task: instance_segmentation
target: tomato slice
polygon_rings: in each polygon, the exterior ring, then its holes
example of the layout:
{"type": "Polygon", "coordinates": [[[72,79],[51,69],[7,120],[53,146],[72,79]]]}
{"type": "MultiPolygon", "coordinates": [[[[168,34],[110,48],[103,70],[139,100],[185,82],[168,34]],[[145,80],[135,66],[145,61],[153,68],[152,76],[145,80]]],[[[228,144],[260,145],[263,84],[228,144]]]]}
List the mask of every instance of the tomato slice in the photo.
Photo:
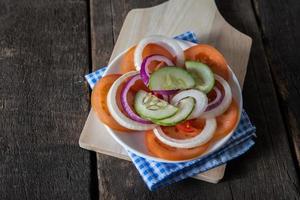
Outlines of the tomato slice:
{"type": "Polygon", "coordinates": [[[211,68],[213,72],[221,76],[226,80],[230,79],[229,78],[229,71],[226,60],[220,52],[212,46],[204,44],[200,44],[191,47],[185,50],[184,54],[185,54],[186,61],[187,60],[199,61],[206,64],[211,68]]]}
{"type": "Polygon", "coordinates": [[[164,133],[168,136],[175,139],[185,139],[193,137],[195,135],[197,135],[196,131],[194,132],[186,132],[181,130],[176,126],[169,126],[165,127],[161,127],[164,133]]]}
{"type": "MultiPolygon", "coordinates": [[[[149,44],[144,48],[142,57],[145,58],[151,55],[157,54],[162,55],[168,58],[174,62],[175,64],[176,58],[173,57],[172,54],[162,47],[156,44],[149,44]]],[[[121,69],[121,73],[126,73],[130,71],[134,71],[136,70],[134,64],[134,53],[136,46],[133,46],[126,52],[121,61],[120,65],[121,69]]],[[[149,65],[149,67],[152,71],[153,70],[157,68],[161,65],[162,62],[155,62],[157,61],[153,62],[149,65]]]]}
{"type": "Polygon", "coordinates": [[[130,48],[124,55],[121,60],[120,65],[120,71],[122,74],[126,73],[130,71],[134,71],[136,70],[134,64],[134,55],[135,47],[137,46],[134,46],[130,48]]]}
{"type": "Polygon", "coordinates": [[[175,63],[176,59],[176,58],[173,57],[171,53],[161,46],[153,43],[154,44],[149,44],[144,48],[142,57],[145,58],[151,55],[157,54],[160,55],[164,56],[170,59],[171,60],[175,63]]]}
{"type": "Polygon", "coordinates": [[[148,87],[144,84],[144,82],[140,79],[141,80],[137,80],[135,83],[130,89],[134,91],[135,93],[139,91],[139,90],[143,90],[148,92],[150,91],[148,87]]]}
{"type": "Polygon", "coordinates": [[[217,117],[216,118],[217,124],[217,128],[214,135],[212,139],[214,141],[218,140],[224,137],[232,131],[236,124],[238,119],[239,111],[237,103],[233,100],[232,101],[232,102],[228,109],[221,115],[217,117]]]}
{"type": "Polygon", "coordinates": [[[176,128],[181,132],[186,134],[193,135],[193,136],[200,132],[201,131],[200,129],[193,126],[194,123],[192,122],[195,120],[188,120],[186,121],[185,121],[176,125],[176,128]]]}
{"type": "Polygon", "coordinates": [[[176,128],[182,133],[190,136],[193,137],[199,134],[204,127],[205,125],[205,120],[200,118],[196,118],[198,119],[187,120],[183,122],[176,125],[176,128]]]}
{"type": "Polygon", "coordinates": [[[210,144],[209,142],[205,144],[198,147],[185,149],[187,148],[177,148],[169,146],[159,141],[155,136],[152,130],[151,131],[147,131],[145,135],[145,139],[146,145],[149,151],[154,155],[160,158],[161,158],[169,160],[174,160],[174,161],[178,160],[182,160],[191,159],[200,155],[204,153],[208,148],[210,144]]]}
{"type": "Polygon", "coordinates": [[[184,132],[188,132],[188,133],[197,131],[197,129],[191,126],[191,124],[189,120],[186,121],[176,125],[176,128],[184,132]]]}
{"type": "Polygon", "coordinates": [[[111,128],[115,130],[122,131],[128,131],[130,130],[126,128],[117,123],[110,113],[107,106],[107,95],[110,88],[114,81],[118,79],[121,75],[117,74],[112,74],[104,77],[95,85],[92,92],[91,101],[92,108],[95,112],[98,117],[103,123],[107,125],[111,128]]]}

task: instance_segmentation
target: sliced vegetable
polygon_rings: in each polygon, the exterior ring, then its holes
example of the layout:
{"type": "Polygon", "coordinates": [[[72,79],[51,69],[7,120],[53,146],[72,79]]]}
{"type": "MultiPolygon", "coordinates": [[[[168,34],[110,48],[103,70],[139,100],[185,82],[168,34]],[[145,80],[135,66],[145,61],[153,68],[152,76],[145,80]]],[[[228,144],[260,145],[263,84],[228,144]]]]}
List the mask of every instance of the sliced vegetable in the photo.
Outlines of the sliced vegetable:
{"type": "Polygon", "coordinates": [[[178,90],[156,90],[151,92],[162,95],[172,95],[178,92],[178,90]]]}
{"type": "Polygon", "coordinates": [[[156,127],[153,131],[156,137],[162,142],[170,146],[180,148],[193,148],[201,145],[206,143],[207,142],[212,138],[217,126],[217,124],[215,118],[211,118],[206,120],[205,125],[203,129],[197,136],[187,139],[177,139],[170,137],[164,133],[160,126],[156,127]]]}
{"type": "MultiPolygon", "coordinates": [[[[151,43],[147,45],[146,46],[143,51],[142,55],[143,59],[151,55],[160,55],[164,56],[169,59],[174,63],[176,62],[176,58],[166,49],[158,44],[152,43],[151,43]]],[[[153,68],[153,64],[150,64],[151,68],[153,68]]],[[[156,63],[154,61],[154,64],[156,64],[157,65],[157,61],[156,63]]],[[[134,58],[133,59],[134,61],[134,58]]]]}
{"type": "Polygon", "coordinates": [[[138,122],[146,124],[151,124],[151,121],[147,120],[146,120],[142,118],[133,111],[129,104],[127,99],[127,95],[130,89],[135,83],[137,81],[141,79],[140,74],[135,74],[137,75],[132,76],[127,82],[121,93],[121,102],[124,109],[126,111],[130,118],[138,122]]]}
{"type": "Polygon", "coordinates": [[[209,142],[203,145],[193,148],[185,149],[187,148],[176,148],[166,145],[157,139],[154,134],[152,130],[151,131],[147,131],[145,137],[147,149],[153,154],[158,157],[161,158],[168,160],[172,160],[176,161],[191,159],[201,155],[202,154],[207,150],[209,146],[209,142]]]}
{"type": "Polygon", "coordinates": [[[149,44],[157,44],[161,46],[168,51],[174,56],[172,57],[176,57],[176,65],[181,66],[183,66],[184,62],[184,55],[183,51],[175,39],[172,39],[164,36],[160,36],[156,35],[158,36],[150,36],[143,39],[139,42],[136,48],[134,55],[134,61],[136,69],[138,72],[141,68],[141,67],[143,59],[143,51],[145,47],[149,44]]]}
{"type": "Polygon", "coordinates": [[[183,122],[176,125],[176,129],[177,128],[179,132],[178,136],[180,136],[181,137],[176,137],[178,135],[171,134],[169,134],[168,127],[162,127],[163,131],[168,135],[171,137],[179,139],[182,139],[182,137],[187,138],[193,137],[199,134],[203,129],[205,125],[205,122],[206,120],[202,118],[196,118],[198,119],[187,120],[183,122]]]}
{"type": "MultiPolygon", "coordinates": [[[[151,55],[153,55],[155,54],[164,56],[170,60],[174,63],[176,60],[172,55],[172,54],[162,47],[156,44],[148,44],[144,49],[142,55],[143,59],[151,55]]],[[[122,74],[126,73],[130,71],[136,71],[136,69],[134,63],[134,54],[136,47],[137,46],[133,46],[126,52],[122,58],[120,65],[121,71],[122,74]]],[[[158,67],[161,63],[162,62],[153,61],[149,66],[149,68],[153,68],[158,67]]]]}
{"type": "Polygon", "coordinates": [[[135,71],[134,58],[133,60],[135,50],[136,48],[136,46],[134,46],[127,50],[127,51],[122,58],[120,64],[120,71],[122,74],[126,73],[130,71],[135,71]]]}
{"type": "Polygon", "coordinates": [[[159,98],[165,100],[167,102],[169,102],[170,98],[170,95],[164,94],[159,93],[161,92],[156,92],[152,91],[153,95],[154,95],[159,98]]]}
{"type": "Polygon", "coordinates": [[[157,61],[165,63],[165,66],[174,66],[173,62],[169,59],[164,56],[158,55],[150,55],[144,59],[142,63],[140,72],[141,76],[142,79],[146,86],[147,84],[148,86],[150,74],[150,70],[149,68],[150,64],[154,61],[157,61]]]}
{"type": "Polygon", "coordinates": [[[204,112],[203,117],[206,118],[211,118],[216,117],[220,115],[227,110],[227,109],[230,105],[232,100],[232,94],[231,89],[228,83],[221,77],[217,75],[215,75],[215,79],[221,84],[224,90],[224,97],[220,104],[215,107],[212,109],[208,111],[204,112]]]}
{"type": "MultiPolygon", "coordinates": [[[[192,126],[191,127],[190,120],[187,120],[181,123],[177,124],[176,123],[176,128],[180,131],[186,133],[193,133],[197,132],[199,133],[198,129],[197,129],[192,126]]],[[[167,132],[164,129],[162,130],[165,132],[167,132]]]]}
{"type": "Polygon", "coordinates": [[[162,100],[155,96],[142,90],[139,90],[135,97],[134,107],[136,111],[138,114],[146,119],[156,120],[163,119],[174,115],[177,111],[179,109],[174,106],[163,100],[162,100]]]}
{"type": "Polygon", "coordinates": [[[92,92],[91,101],[92,108],[95,112],[98,118],[105,124],[111,128],[118,131],[130,131],[130,130],[120,125],[111,115],[108,109],[107,104],[107,95],[111,86],[121,75],[117,74],[112,74],[104,77],[100,80],[97,83],[94,87],[92,92]]]}
{"type": "Polygon", "coordinates": [[[230,75],[227,63],[225,59],[221,53],[218,50],[211,46],[206,44],[198,44],[200,45],[196,45],[189,48],[184,51],[186,61],[187,60],[198,61],[207,65],[211,68],[214,73],[219,75],[223,77],[225,80],[229,80],[229,75],[230,75]]]}
{"type": "Polygon", "coordinates": [[[170,90],[187,89],[191,88],[195,85],[195,81],[191,75],[185,70],[181,68],[177,67],[163,67],[165,68],[160,68],[160,69],[151,74],[149,84],[149,89],[154,91],[161,90],[170,90]]]}
{"type": "Polygon", "coordinates": [[[188,89],[190,90],[185,90],[178,93],[171,99],[171,103],[174,105],[178,105],[176,104],[182,99],[187,98],[185,97],[190,97],[194,98],[195,102],[195,106],[192,112],[188,118],[189,119],[197,118],[201,116],[201,115],[205,110],[207,106],[208,102],[207,96],[202,92],[198,90],[194,89],[188,89]]]}
{"type": "Polygon", "coordinates": [[[217,86],[220,85],[216,80],[216,85],[213,89],[208,95],[209,102],[207,107],[205,111],[209,111],[213,109],[219,105],[223,100],[224,96],[224,91],[223,93],[219,87],[223,87],[221,86],[217,86]],[[210,102],[210,96],[214,96],[212,100],[210,102]]]}
{"type": "Polygon", "coordinates": [[[109,111],[115,120],[121,125],[129,129],[136,130],[140,131],[153,129],[157,125],[153,124],[144,124],[133,120],[129,118],[124,114],[122,113],[117,104],[116,97],[116,95],[118,88],[126,79],[138,74],[138,72],[131,71],[123,75],[114,82],[109,91],[107,97],[107,102],[111,102],[107,104],[108,106],[109,111]]]}
{"type": "Polygon", "coordinates": [[[230,105],[228,109],[221,115],[216,118],[217,122],[217,128],[215,132],[214,136],[212,140],[218,140],[224,137],[228,134],[233,130],[237,123],[239,112],[238,106],[236,102],[233,100],[230,105]]]}
{"type": "Polygon", "coordinates": [[[194,108],[195,104],[195,102],[194,98],[190,97],[186,97],[188,98],[181,99],[178,103],[178,110],[176,114],[168,118],[160,120],[153,120],[155,123],[160,125],[167,126],[172,126],[177,124],[183,121],[188,118],[188,117],[192,112],[194,108]]]}
{"type": "Polygon", "coordinates": [[[194,78],[196,82],[195,88],[205,93],[207,93],[211,91],[213,89],[215,81],[213,72],[211,70],[208,66],[202,63],[194,61],[188,61],[184,63],[187,69],[192,75],[194,78]]]}

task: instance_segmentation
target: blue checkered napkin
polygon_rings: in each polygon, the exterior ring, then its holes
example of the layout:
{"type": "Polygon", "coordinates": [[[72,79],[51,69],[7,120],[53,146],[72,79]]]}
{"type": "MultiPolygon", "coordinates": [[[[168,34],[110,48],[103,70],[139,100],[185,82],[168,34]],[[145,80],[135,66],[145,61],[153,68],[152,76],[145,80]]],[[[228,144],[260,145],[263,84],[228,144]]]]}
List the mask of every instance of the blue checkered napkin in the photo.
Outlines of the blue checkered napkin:
{"type": "Polygon", "coordinates": [[[235,132],[225,145],[215,152],[200,159],[195,160],[187,162],[179,163],[162,163],[146,159],[138,156],[128,151],[129,155],[137,168],[142,177],[151,191],[161,187],[166,186],[172,183],[182,180],[186,178],[191,177],[223,164],[241,155],[250,149],[255,143],[253,139],[255,136],[255,127],[251,123],[245,111],[243,111],[239,125],[235,132]]]}
{"type": "MultiPolygon", "coordinates": [[[[184,179],[190,177],[194,176],[200,173],[216,167],[225,163],[241,155],[251,148],[255,143],[253,139],[255,136],[255,127],[251,123],[245,111],[243,111],[240,122],[236,131],[225,145],[215,152],[200,159],[195,160],[187,162],[179,163],[165,163],[157,162],[140,157],[136,155],[129,151],[128,150],[128,154],[131,158],[136,167],[150,190],[154,190],[156,189],[184,179]]],[[[91,88],[93,88],[97,81],[101,78],[103,74],[107,67],[104,67],[92,73],[85,76],[91,88]]],[[[187,32],[175,37],[177,39],[185,40],[191,42],[198,43],[196,35],[192,32],[187,32]]]]}

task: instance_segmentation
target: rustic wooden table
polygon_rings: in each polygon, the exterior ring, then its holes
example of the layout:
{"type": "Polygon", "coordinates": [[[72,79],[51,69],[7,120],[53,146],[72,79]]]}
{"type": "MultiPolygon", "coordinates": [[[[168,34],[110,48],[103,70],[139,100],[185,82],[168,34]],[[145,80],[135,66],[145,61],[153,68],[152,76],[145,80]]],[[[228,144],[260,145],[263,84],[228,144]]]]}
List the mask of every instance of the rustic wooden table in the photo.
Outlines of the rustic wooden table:
{"type": "Polygon", "coordinates": [[[78,138],[90,108],[90,91],[83,76],[107,63],[126,14],[131,9],[152,6],[165,1],[161,0],[110,0],[93,0],[89,1],[79,0],[44,0],[20,1],[2,0],[0,4],[0,82],[0,199],[99,199],[164,199],[300,199],[299,181],[300,109],[300,88],[299,51],[300,31],[297,23],[300,19],[300,2],[296,0],[281,1],[245,0],[216,0],[217,5],[221,13],[230,24],[253,38],[253,42],[244,89],[244,106],[257,128],[258,137],[255,147],[243,156],[231,162],[227,166],[225,177],[222,182],[216,185],[189,179],[155,192],[149,191],[131,163],[81,149],[78,145],[78,138]]]}

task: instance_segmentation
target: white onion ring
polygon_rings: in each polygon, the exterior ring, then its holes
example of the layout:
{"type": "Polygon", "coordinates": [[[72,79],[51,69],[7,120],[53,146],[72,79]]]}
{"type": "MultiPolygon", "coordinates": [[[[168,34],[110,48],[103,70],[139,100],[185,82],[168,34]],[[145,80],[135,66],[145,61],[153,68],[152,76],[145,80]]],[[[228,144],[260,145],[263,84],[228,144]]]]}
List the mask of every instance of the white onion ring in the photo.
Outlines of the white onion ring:
{"type": "Polygon", "coordinates": [[[111,87],[108,93],[107,98],[107,104],[109,111],[115,120],[121,125],[126,128],[139,131],[150,130],[156,127],[158,125],[152,124],[143,124],[133,120],[129,118],[125,115],[122,113],[117,104],[116,98],[116,94],[119,87],[126,79],[135,75],[140,74],[138,73],[140,72],[132,71],[125,74],[124,74],[115,81],[111,87]]]}
{"type": "Polygon", "coordinates": [[[221,77],[215,74],[215,79],[221,84],[224,89],[224,97],[221,103],[216,107],[208,111],[204,112],[204,113],[202,116],[205,118],[212,118],[220,115],[224,113],[230,105],[232,100],[232,94],[231,89],[228,83],[221,77]]]}
{"type": "Polygon", "coordinates": [[[140,41],[137,46],[134,53],[134,63],[137,71],[140,71],[143,60],[142,55],[144,48],[149,44],[153,44],[153,43],[157,44],[161,46],[171,53],[175,58],[176,56],[176,65],[179,66],[183,66],[184,64],[184,59],[185,59],[183,50],[179,45],[176,40],[165,36],[158,35],[154,35],[145,38],[140,41]]]}
{"type": "Polygon", "coordinates": [[[194,89],[188,89],[190,90],[185,90],[178,93],[172,98],[171,103],[171,104],[175,105],[182,99],[188,97],[193,97],[195,100],[195,105],[194,109],[188,118],[188,119],[192,119],[197,118],[201,116],[205,110],[207,106],[208,102],[207,96],[202,92],[198,90],[194,89]]]}
{"type": "Polygon", "coordinates": [[[178,139],[172,138],[166,135],[163,131],[160,126],[155,128],[153,131],[156,137],[163,143],[173,147],[182,148],[193,148],[204,144],[210,140],[213,136],[217,126],[216,119],[214,118],[210,118],[212,119],[206,119],[206,121],[205,125],[203,129],[197,136],[187,139],[178,139]]]}

